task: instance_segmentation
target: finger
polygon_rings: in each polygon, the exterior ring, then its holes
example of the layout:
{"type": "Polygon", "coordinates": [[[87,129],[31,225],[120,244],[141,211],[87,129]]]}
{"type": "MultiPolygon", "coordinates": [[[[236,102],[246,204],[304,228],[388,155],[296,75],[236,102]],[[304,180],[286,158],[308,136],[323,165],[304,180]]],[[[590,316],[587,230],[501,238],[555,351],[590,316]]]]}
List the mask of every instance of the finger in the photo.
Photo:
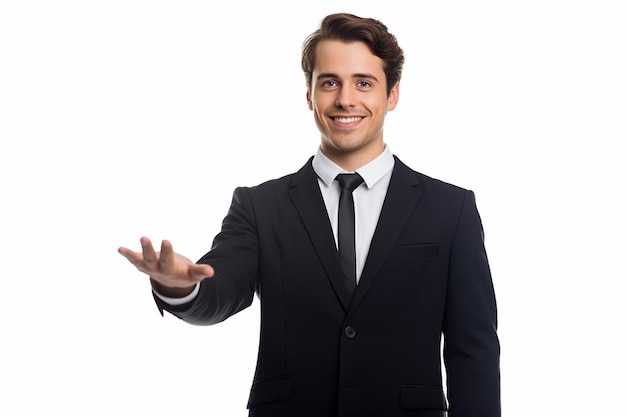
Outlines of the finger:
{"type": "Polygon", "coordinates": [[[167,240],[163,240],[161,244],[161,248],[159,258],[159,265],[162,272],[166,273],[170,271],[174,268],[175,260],[173,248],[172,244],[167,240]]]}
{"type": "Polygon", "coordinates": [[[119,253],[123,256],[129,261],[134,264],[136,263],[143,262],[143,256],[141,252],[136,252],[130,249],[123,247],[119,247],[118,249],[118,253],[119,253]]]}
{"type": "Polygon", "coordinates": [[[197,282],[201,281],[205,278],[209,278],[213,277],[214,273],[214,269],[210,265],[204,264],[194,264],[189,267],[189,275],[192,281],[197,282]]]}
{"type": "Polygon", "coordinates": [[[141,245],[143,254],[143,259],[148,269],[156,270],[158,269],[156,252],[155,252],[151,242],[147,237],[142,237],[140,240],[141,245]]]}
{"type": "Polygon", "coordinates": [[[123,256],[140,271],[146,273],[150,273],[146,270],[146,266],[144,261],[142,252],[136,252],[126,248],[120,247],[117,251],[123,256]]]}

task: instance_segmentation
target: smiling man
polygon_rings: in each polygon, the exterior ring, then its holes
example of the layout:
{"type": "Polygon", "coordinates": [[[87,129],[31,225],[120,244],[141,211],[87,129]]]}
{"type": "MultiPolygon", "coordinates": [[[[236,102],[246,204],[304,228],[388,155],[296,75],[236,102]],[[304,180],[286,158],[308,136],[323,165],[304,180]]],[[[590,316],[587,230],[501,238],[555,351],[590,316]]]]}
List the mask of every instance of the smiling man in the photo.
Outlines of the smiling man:
{"type": "Polygon", "coordinates": [[[150,278],[158,307],[192,324],[217,324],[250,305],[257,293],[261,306],[261,331],[258,361],[248,403],[250,417],[382,417],[409,416],[500,417],[499,349],[495,297],[483,239],[482,226],[472,192],[413,171],[393,155],[383,139],[384,117],[397,106],[404,55],[395,38],[380,21],[345,14],[327,15],[320,27],[304,42],[302,64],[307,83],[306,99],[321,135],[321,144],[315,155],[296,173],[252,187],[236,188],[231,207],[210,250],[196,263],[173,251],[170,241],[163,241],[158,253],[148,238],[141,238],[141,252],[120,247],[119,252],[150,278]],[[442,386],[441,338],[447,386],[442,386]]]}

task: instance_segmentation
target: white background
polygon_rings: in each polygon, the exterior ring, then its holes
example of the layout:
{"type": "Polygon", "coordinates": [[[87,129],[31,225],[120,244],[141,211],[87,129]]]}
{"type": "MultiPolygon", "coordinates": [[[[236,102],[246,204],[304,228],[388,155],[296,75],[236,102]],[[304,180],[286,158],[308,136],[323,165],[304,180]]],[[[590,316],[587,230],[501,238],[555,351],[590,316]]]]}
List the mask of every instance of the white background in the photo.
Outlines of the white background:
{"type": "Polygon", "coordinates": [[[373,1],[327,0],[308,3],[277,1],[23,1],[0,1],[0,353],[0,416],[243,416],[256,357],[258,334],[258,303],[219,326],[197,327],[157,314],[147,280],[116,252],[118,246],[138,247],[139,236],[171,240],[176,250],[196,260],[207,250],[227,210],[234,186],[255,184],[297,170],[315,150],[320,139],[305,103],[305,83],[299,65],[301,41],[331,12],[345,11],[382,20],[397,37],[406,54],[399,107],[387,117],[385,141],[404,162],[427,174],[476,191],[499,303],[504,417],[626,416],[623,403],[625,366],[624,317],[625,156],[626,122],[626,7],[622,1],[373,1]]]}

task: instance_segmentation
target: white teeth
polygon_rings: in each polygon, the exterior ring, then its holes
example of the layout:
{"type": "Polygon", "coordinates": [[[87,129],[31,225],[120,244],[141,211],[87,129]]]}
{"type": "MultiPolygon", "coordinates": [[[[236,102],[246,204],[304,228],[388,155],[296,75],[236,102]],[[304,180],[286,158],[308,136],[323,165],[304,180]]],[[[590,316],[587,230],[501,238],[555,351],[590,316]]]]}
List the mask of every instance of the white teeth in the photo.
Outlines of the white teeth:
{"type": "Polygon", "coordinates": [[[362,118],[360,117],[336,117],[334,120],[340,123],[345,123],[345,124],[349,123],[353,123],[358,121],[362,118]]]}

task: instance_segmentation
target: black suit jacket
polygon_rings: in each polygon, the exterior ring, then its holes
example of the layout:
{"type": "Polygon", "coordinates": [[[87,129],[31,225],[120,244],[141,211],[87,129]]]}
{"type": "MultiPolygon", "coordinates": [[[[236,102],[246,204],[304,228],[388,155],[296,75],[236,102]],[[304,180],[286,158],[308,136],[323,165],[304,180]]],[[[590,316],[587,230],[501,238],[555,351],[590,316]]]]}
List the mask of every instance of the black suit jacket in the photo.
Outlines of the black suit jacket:
{"type": "Polygon", "coordinates": [[[188,322],[202,325],[218,323],[251,304],[256,291],[261,302],[261,331],[257,366],[248,405],[250,417],[347,417],[444,416],[447,409],[450,417],[500,417],[499,343],[496,331],[496,302],[483,239],[482,226],[472,192],[431,178],[409,169],[397,157],[389,187],[357,290],[351,299],[344,285],[333,234],[311,161],[296,173],[255,187],[235,189],[232,204],[211,250],[198,261],[212,265],[217,274],[201,283],[199,295],[189,304],[172,307],[155,298],[160,307],[188,322]],[[443,333],[447,396],[442,386],[441,346],[443,333]]]}

